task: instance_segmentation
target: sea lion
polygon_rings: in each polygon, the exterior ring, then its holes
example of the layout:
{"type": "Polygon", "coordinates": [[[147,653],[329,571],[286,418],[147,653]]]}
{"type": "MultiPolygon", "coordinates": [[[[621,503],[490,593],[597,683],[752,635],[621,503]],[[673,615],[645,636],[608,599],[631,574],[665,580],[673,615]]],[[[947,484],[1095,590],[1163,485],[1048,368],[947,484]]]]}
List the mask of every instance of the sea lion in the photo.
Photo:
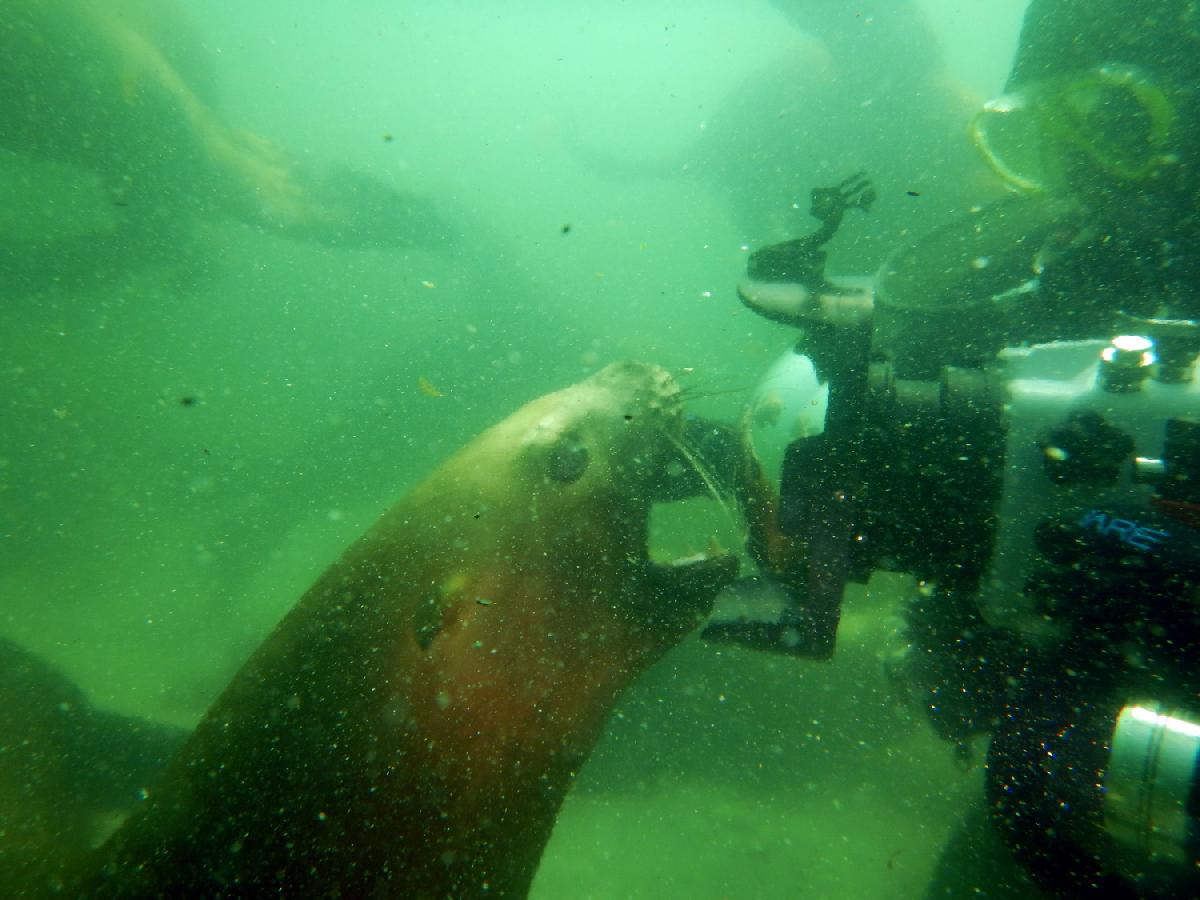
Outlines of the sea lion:
{"type": "Polygon", "coordinates": [[[716,553],[659,565],[647,557],[648,517],[661,472],[675,455],[683,420],[678,388],[663,369],[628,362],[611,366],[576,385],[533,401],[471,442],[392,508],[316,582],[215,703],[146,803],[103,848],[78,892],[87,897],[317,895],[392,897],[523,896],[527,890],[568,786],[596,740],[619,693],[697,624],[738,569],[735,556],[716,553]]]}
{"type": "Polygon", "coordinates": [[[100,709],[64,673],[12,642],[0,636],[0,885],[3,896],[36,896],[62,884],[62,872],[85,856],[137,803],[140,790],[157,776],[187,737],[186,729],[100,709]]]}
{"type": "Polygon", "coordinates": [[[227,216],[280,236],[345,248],[442,247],[451,233],[431,201],[344,166],[305,161],[252,130],[238,125],[222,112],[211,52],[178,0],[8,0],[0,36],[0,188],[7,202],[0,212],[0,256],[6,289],[36,290],[61,282],[65,275],[85,276],[84,283],[154,260],[177,260],[198,222],[227,216]]]}

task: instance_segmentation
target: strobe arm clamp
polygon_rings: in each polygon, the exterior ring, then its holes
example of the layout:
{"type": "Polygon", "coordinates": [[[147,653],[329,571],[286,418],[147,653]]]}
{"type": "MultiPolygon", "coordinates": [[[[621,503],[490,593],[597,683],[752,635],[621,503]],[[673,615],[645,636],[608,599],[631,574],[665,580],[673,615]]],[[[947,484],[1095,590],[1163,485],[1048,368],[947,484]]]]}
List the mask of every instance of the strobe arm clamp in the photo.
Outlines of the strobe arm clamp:
{"type": "Polygon", "coordinates": [[[759,249],[749,257],[746,276],[757,281],[795,283],[818,292],[836,292],[837,288],[826,280],[824,273],[827,257],[824,247],[837,233],[847,212],[855,208],[867,213],[878,196],[865,171],[859,171],[833,186],[812,188],[810,200],[810,214],[822,223],[817,231],[809,235],[759,249]]]}

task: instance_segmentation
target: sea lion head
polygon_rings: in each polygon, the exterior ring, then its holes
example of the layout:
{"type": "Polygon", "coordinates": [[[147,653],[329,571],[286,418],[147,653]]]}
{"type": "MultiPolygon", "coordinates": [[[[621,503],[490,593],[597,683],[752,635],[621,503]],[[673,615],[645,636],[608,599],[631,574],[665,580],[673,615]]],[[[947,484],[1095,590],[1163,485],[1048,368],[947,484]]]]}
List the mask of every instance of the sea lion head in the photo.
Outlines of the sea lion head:
{"type": "Polygon", "coordinates": [[[630,362],[612,364],[582,382],[532,401],[479,439],[479,445],[466,448],[466,452],[496,453],[496,444],[503,444],[510,455],[510,465],[531,485],[557,485],[565,496],[617,494],[643,507],[644,491],[680,434],[682,423],[679,387],[663,368],[630,362]]]}
{"type": "Polygon", "coordinates": [[[647,545],[650,511],[669,466],[679,461],[684,415],[679,386],[664,368],[639,363],[614,363],[582,382],[534,400],[469,444],[428,480],[423,488],[441,493],[445,532],[436,534],[439,543],[463,548],[462,571],[486,572],[491,560],[509,576],[508,590],[539,605],[548,600],[560,611],[571,601],[605,618],[614,617],[637,635],[633,643],[662,651],[672,645],[709,611],[714,596],[736,573],[736,559],[729,554],[700,555],[670,562],[651,561],[647,545]],[[538,589],[541,583],[558,596],[554,600],[538,589]]]}

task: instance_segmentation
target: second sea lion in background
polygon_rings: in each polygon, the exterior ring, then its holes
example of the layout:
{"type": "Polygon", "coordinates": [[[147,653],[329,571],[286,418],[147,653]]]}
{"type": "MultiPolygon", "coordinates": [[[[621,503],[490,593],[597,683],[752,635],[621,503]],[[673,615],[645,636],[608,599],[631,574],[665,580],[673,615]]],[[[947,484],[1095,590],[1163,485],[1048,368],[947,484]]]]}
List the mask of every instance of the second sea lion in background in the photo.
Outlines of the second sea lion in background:
{"type": "Polygon", "coordinates": [[[61,888],[63,870],[95,848],[134,807],[187,737],[186,729],[99,709],[66,675],[10,641],[0,637],[0,892],[7,896],[38,896],[61,888]]]}
{"type": "Polygon", "coordinates": [[[449,237],[431,202],[345,167],[304,162],[262,137],[228,120],[220,111],[210,54],[179,3],[161,0],[6,0],[0,40],[0,190],[6,201],[0,215],[0,271],[9,292],[36,289],[74,274],[89,279],[155,258],[178,257],[197,218],[227,215],[276,234],[350,249],[438,245],[449,237]]]}

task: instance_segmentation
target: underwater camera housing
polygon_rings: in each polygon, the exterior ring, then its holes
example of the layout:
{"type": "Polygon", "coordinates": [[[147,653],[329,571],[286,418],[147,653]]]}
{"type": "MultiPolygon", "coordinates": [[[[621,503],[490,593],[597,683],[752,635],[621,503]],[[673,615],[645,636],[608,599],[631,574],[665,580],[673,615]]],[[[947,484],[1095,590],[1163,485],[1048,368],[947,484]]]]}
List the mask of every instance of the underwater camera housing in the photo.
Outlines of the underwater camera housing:
{"type": "MultiPolygon", "coordinates": [[[[904,677],[943,737],[956,742],[991,731],[987,787],[998,827],[1039,882],[1073,892],[1084,883],[1154,895],[1191,887],[1200,859],[1200,688],[1195,665],[1200,649],[1200,381],[1156,363],[1149,338],[1054,343],[1000,352],[994,365],[981,369],[944,367],[935,380],[898,378],[887,360],[870,362],[857,439],[822,445],[855,470],[853,532],[846,548],[844,577],[861,581],[875,568],[912,572],[922,581],[907,611],[911,647],[904,677]]],[[[801,438],[785,462],[781,526],[804,534],[821,486],[789,492],[788,481],[812,477],[801,438]]]]}
{"type": "Polygon", "coordinates": [[[768,469],[779,464],[780,529],[807,548],[810,568],[793,615],[828,624],[819,641],[831,651],[842,587],[879,569],[910,572],[921,582],[906,611],[911,651],[894,672],[925,709],[939,734],[963,747],[972,735],[991,734],[987,781],[994,822],[1040,884],[1071,895],[1095,890],[1107,896],[1197,896],[1200,867],[1200,540],[1200,322],[1114,316],[1088,319],[1092,340],[1064,340],[1049,316],[1042,268],[1071,241],[1073,209],[1055,201],[1002,203],[889,259],[875,284],[875,311],[870,328],[854,331],[819,323],[807,327],[780,372],[800,372],[808,388],[782,408],[804,418],[790,434],[775,416],[747,416],[749,443],[768,469]],[[770,456],[780,434],[788,434],[785,449],[770,456]]]}

